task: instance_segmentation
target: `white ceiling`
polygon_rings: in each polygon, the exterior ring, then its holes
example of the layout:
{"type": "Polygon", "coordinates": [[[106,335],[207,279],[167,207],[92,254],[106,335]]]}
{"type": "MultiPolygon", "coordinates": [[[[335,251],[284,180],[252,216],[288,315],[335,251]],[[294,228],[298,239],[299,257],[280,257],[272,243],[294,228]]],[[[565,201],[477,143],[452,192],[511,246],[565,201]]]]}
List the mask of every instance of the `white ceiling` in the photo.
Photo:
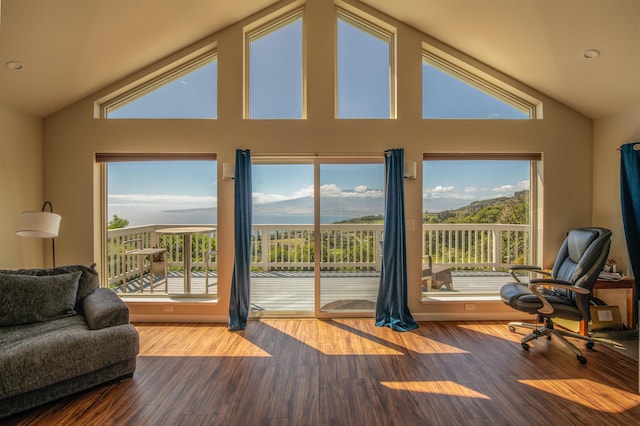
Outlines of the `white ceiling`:
{"type": "MultiPolygon", "coordinates": [[[[640,0],[365,0],[363,2],[471,56],[592,118],[600,118],[640,104],[640,0]],[[587,49],[598,49],[603,54],[595,60],[586,60],[582,53],[587,49]]],[[[275,2],[268,0],[0,0],[0,105],[41,117],[45,117],[126,76],[275,2]],[[8,70],[4,65],[7,61],[22,61],[26,67],[19,71],[8,70]]]]}

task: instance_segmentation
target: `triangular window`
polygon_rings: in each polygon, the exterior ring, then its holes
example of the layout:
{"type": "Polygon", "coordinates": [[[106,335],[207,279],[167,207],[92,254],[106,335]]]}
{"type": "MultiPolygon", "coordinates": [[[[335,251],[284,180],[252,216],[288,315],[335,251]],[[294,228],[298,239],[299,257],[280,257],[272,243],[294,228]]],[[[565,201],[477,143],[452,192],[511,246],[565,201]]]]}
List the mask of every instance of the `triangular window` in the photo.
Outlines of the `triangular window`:
{"type": "Polygon", "coordinates": [[[217,119],[217,57],[214,52],[171,70],[119,96],[103,105],[104,117],[111,119],[147,118],[152,119],[217,119]]]}
{"type": "Polygon", "coordinates": [[[427,119],[527,119],[535,117],[535,104],[521,98],[517,95],[505,89],[485,80],[471,72],[430,53],[423,53],[422,70],[422,118],[427,119]]]}

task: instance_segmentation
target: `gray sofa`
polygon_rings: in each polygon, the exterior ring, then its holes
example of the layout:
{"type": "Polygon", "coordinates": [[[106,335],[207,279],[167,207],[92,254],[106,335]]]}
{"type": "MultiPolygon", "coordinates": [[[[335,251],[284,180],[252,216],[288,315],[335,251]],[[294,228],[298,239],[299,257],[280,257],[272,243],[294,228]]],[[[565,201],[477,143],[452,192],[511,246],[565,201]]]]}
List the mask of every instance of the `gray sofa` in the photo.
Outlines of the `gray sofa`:
{"type": "Polygon", "coordinates": [[[0,419],[42,404],[101,384],[113,382],[133,376],[136,366],[136,358],[139,351],[139,336],[134,326],[129,323],[129,309],[112,290],[99,288],[99,277],[93,266],[72,265],[46,269],[0,270],[0,419]]]}

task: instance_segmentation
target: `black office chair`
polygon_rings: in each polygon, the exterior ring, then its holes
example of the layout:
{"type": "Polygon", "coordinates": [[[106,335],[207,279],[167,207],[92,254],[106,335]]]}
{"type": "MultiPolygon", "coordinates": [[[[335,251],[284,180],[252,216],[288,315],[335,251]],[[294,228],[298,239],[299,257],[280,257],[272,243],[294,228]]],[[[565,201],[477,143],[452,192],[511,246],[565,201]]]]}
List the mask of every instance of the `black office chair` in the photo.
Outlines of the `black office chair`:
{"type": "Polygon", "coordinates": [[[595,343],[590,337],[568,331],[555,329],[552,318],[580,321],[590,321],[590,296],[592,288],[607,259],[610,246],[611,231],[606,228],[590,228],[572,229],[568,234],[560,249],[551,272],[545,271],[538,267],[523,265],[513,265],[510,269],[510,274],[517,281],[503,285],[500,292],[503,302],[520,311],[537,315],[537,324],[514,322],[509,323],[509,329],[513,332],[520,326],[534,331],[523,337],[521,343],[523,349],[528,351],[530,347],[529,342],[541,336],[556,337],[569,347],[576,355],[578,360],[584,365],[587,361],[580,350],[563,336],[568,336],[586,341],[586,349],[592,349],[595,343]],[[544,278],[529,279],[529,283],[521,282],[517,275],[523,272],[541,274],[544,278]]]}

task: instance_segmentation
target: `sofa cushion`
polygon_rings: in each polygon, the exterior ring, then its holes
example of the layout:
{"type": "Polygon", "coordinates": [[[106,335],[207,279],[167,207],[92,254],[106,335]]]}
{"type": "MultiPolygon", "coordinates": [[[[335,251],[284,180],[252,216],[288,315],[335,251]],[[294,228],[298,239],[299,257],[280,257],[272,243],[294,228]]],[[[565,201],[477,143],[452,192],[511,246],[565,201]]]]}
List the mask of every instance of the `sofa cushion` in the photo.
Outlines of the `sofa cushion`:
{"type": "Polygon", "coordinates": [[[0,317],[0,326],[26,324],[59,318],[76,314],[75,308],[79,279],[82,273],[79,271],[70,273],[47,276],[14,275],[0,274],[0,317]]]}
{"type": "Polygon", "coordinates": [[[74,265],[60,266],[52,268],[24,269],[12,270],[0,270],[0,274],[43,276],[44,275],[56,275],[80,271],[82,274],[78,283],[78,289],[76,297],[76,305],[75,309],[80,313],[82,309],[82,300],[89,294],[99,287],[99,276],[93,264],[89,267],[82,265],[74,265]]]}
{"type": "Polygon", "coordinates": [[[128,324],[97,330],[90,330],[83,316],[75,315],[50,321],[0,328],[0,394],[0,399],[7,398],[79,377],[135,357],[139,350],[139,337],[134,325],[128,324]]]}
{"type": "Polygon", "coordinates": [[[83,304],[85,318],[91,330],[96,330],[108,327],[126,324],[129,324],[129,310],[127,306],[114,291],[106,288],[98,288],[84,299],[83,304]]]}

